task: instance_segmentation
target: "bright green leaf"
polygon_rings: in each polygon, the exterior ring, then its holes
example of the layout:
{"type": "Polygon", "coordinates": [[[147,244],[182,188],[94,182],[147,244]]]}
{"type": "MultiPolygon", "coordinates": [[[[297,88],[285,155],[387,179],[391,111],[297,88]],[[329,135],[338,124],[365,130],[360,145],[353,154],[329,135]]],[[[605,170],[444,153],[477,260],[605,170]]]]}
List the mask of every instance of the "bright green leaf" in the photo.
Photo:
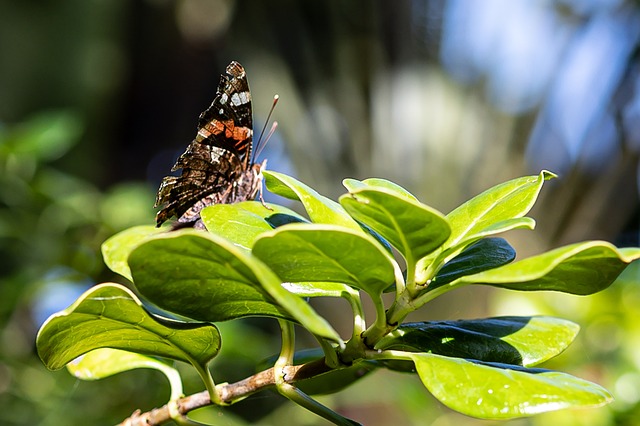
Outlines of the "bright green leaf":
{"type": "MultiPolygon", "coordinates": [[[[457,244],[447,247],[443,250],[439,250],[432,254],[421,260],[418,269],[423,270],[427,268],[432,264],[439,265],[447,262],[458,255],[458,254],[477,241],[481,239],[515,229],[529,229],[531,230],[535,228],[535,220],[528,217],[520,217],[501,221],[487,227],[481,231],[474,233],[472,238],[459,240],[457,244]]],[[[424,282],[431,277],[425,277],[424,282]]]]}
{"type": "Polygon", "coordinates": [[[269,191],[289,199],[300,201],[303,205],[310,219],[315,223],[332,224],[360,230],[359,226],[344,210],[340,205],[334,201],[319,194],[313,189],[293,178],[284,174],[272,171],[264,171],[265,183],[269,191]]]}
{"type": "Polygon", "coordinates": [[[269,203],[267,208],[259,202],[251,201],[246,201],[235,204],[217,204],[207,207],[201,211],[202,220],[209,231],[222,236],[248,250],[252,247],[254,241],[261,233],[274,229],[273,221],[282,222],[286,220],[301,222],[306,220],[288,208],[269,203]]]}
{"type": "Polygon", "coordinates": [[[529,369],[501,364],[478,363],[458,358],[452,358],[429,354],[410,354],[410,358],[414,361],[417,372],[426,388],[441,402],[452,409],[469,416],[486,419],[509,419],[569,408],[599,407],[612,401],[611,395],[599,385],[563,373],[539,369],[529,369]]]}
{"type": "Polygon", "coordinates": [[[300,225],[292,224],[261,235],[254,245],[253,254],[262,260],[284,281],[297,282],[315,281],[344,283],[363,290],[371,294],[379,294],[395,280],[397,266],[389,253],[372,239],[361,232],[338,226],[313,224],[309,225],[300,225]]]}
{"type": "Polygon", "coordinates": [[[89,352],[79,357],[67,364],[67,370],[76,377],[82,380],[96,380],[108,377],[123,372],[141,368],[148,368],[157,370],[163,373],[169,381],[171,386],[171,400],[175,400],[183,395],[182,385],[180,375],[177,370],[161,360],[136,353],[116,349],[106,348],[101,348],[89,352]]]}
{"type": "Polygon", "coordinates": [[[68,308],[51,316],[43,325],[38,334],[36,342],[39,356],[47,367],[53,370],[61,368],[74,359],[90,351],[100,348],[109,348],[120,349],[141,354],[158,356],[191,363],[195,365],[203,366],[215,357],[220,347],[220,337],[217,328],[210,324],[181,322],[155,317],[144,309],[139,299],[127,288],[118,284],[107,283],[96,286],[88,290],[68,308]]]}
{"type": "Polygon", "coordinates": [[[372,189],[380,188],[389,190],[397,195],[403,196],[412,200],[417,201],[417,198],[407,190],[393,182],[379,178],[369,178],[362,181],[360,181],[353,179],[347,179],[343,180],[343,184],[351,194],[352,193],[358,190],[367,188],[372,189]]]}
{"type": "Polygon", "coordinates": [[[449,237],[450,231],[446,218],[439,212],[423,204],[385,188],[377,188],[373,189],[366,187],[342,196],[340,202],[350,215],[355,219],[371,228],[383,237],[410,261],[416,261],[432,252],[442,244],[449,237]]]}
{"type": "Polygon", "coordinates": [[[479,234],[487,237],[487,228],[494,228],[492,234],[503,231],[495,226],[501,222],[521,217],[527,214],[534,204],[543,185],[544,181],[556,177],[552,172],[543,171],[537,176],[527,176],[511,180],[493,187],[487,190],[458,207],[447,215],[451,228],[451,234],[444,247],[453,247],[464,241],[477,239],[479,234]]]}
{"type": "Polygon", "coordinates": [[[522,291],[530,291],[551,290],[580,295],[586,295],[595,293],[608,287],[628,265],[632,261],[640,258],[640,248],[618,249],[609,243],[601,241],[587,241],[563,247],[497,268],[471,275],[465,276],[443,287],[456,287],[467,284],[482,284],[522,291]]]}
{"type": "Polygon", "coordinates": [[[105,264],[113,271],[132,281],[131,272],[128,263],[128,258],[132,250],[150,237],[161,232],[166,232],[165,229],[156,228],[155,226],[136,226],[125,230],[107,239],[102,245],[101,249],[105,264]]]}
{"type": "Polygon", "coordinates": [[[358,295],[357,291],[344,284],[333,282],[283,282],[282,285],[288,291],[301,297],[335,297],[350,298],[358,295]]]}
{"type": "Polygon", "coordinates": [[[265,265],[249,253],[223,238],[210,233],[191,230],[182,230],[158,235],[137,247],[130,255],[129,260],[135,284],[139,291],[152,302],[162,308],[175,313],[202,321],[221,321],[248,316],[264,316],[297,320],[314,334],[339,342],[340,338],[333,328],[302,299],[283,288],[280,279],[265,265]]]}
{"type": "Polygon", "coordinates": [[[66,365],[67,369],[71,374],[80,379],[89,381],[102,379],[126,371],[142,368],[156,369],[164,373],[168,369],[172,369],[177,375],[177,371],[166,363],[158,359],[132,352],[117,349],[105,348],[101,348],[89,352],[75,359],[66,365]]]}
{"type": "Polygon", "coordinates": [[[578,325],[566,320],[547,316],[521,317],[508,316],[470,320],[446,321],[433,321],[403,324],[377,343],[376,349],[394,349],[413,352],[425,352],[452,357],[465,358],[488,362],[495,362],[532,367],[556,356],[566,349],[576,336],[579,330],[578,325]]]}

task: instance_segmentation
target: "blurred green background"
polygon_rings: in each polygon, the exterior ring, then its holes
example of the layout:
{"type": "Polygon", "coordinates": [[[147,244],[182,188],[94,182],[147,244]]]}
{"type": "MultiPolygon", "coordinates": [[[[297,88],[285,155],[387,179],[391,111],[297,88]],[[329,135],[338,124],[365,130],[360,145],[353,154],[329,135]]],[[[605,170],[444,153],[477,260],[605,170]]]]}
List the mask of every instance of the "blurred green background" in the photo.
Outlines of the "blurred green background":
{"type": "MultiPolygon", "coordinates": [[[[539,222],[536,232],[513,232],[507,236],[521,257],[583,239],[606,239],[620,246],[639,245],[640,107],[640,2],[617,0],[468,0],[336,1],[130,0],[0,0],[0,425],[92,425],[117,423],[139,408],[145,411],[164,403],[170,391],[158,372],[136,371],[97,382],[79,382],[64,371],[48,372],[35,356],[34,335],[47,316],[69,305],[80,293],[95,283],[119,279],[104,268],[99,249],[104,239],[129,226],[154,223],[153,197],[160,181],[195,134],[197,115],[211,103],[220,75],[231,59],[245,65],[252,90],[256,133],[263,126],[274,93],[281,96],[274,117],[280,126],[261,156],[269,159],[269,169],[291,174],[333,199],[342,193],[342,178],[385,177],[406,187],[426,203],[446,213],[464,200],[499,182],[547,168],[562,176],[548,184],[532,216],[539,222]]],[[[456,319],[508,314],[551,314],[578,322],[583,330],[571,349],[547,365],[602,384],[614,394],[616,402],[602,409],[560,412],[506,423],[510,425],[635,425],[640,414],[640,267],[635,263],[610,289],[591,297],[519,293],[478,288],[454,291],[410,319],[456,319]]],[[[453,413],[433,400],[414,376],[380,372],[322,401],[366,425],[493,425],[453,413]]],[[[257,362],[278,350],[274,321],[246,320],[222,325],[223,353],[214,363],[214,378],[219,382],[245,378],[257,362]]],[[[209,409],[200,414],[221,424],[279,424],[320,425],[324,422],[272,394],[262,393],[225,410],[209,409]]],[[[317,305],[346,336],[342,306],[326,301],[317,305]]],[[[203,390],[195,374],[183,365],[187,393],[203,390]]],[[[301,334],[301,347],[312,341],[301,334]]]]}

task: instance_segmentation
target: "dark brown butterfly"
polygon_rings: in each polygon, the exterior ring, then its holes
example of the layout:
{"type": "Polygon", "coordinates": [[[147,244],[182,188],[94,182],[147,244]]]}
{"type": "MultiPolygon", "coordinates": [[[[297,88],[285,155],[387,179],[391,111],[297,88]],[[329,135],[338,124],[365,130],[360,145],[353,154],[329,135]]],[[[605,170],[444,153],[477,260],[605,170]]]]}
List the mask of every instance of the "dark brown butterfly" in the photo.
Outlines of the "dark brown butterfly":
{"type": "Polygon", "coordinates": [[[234,60],[226,67],[226,74],[222,75],[215,98],[210,107],[199,116],[197,135],[174,165],[172,171],[182,169],[181,176],[167,176],[162,181],[156,197],[155,207],[162,206],[156,217],[157,227],[174,215],[178,218],[172,229],[186,227],[205,228],[199,214],[203,208],[214,204],[225,203],[233,203],[253,199],[262,188],[262,176],[261,171],[266,165],[266,160],[261,164],[251,164],[251,158],[253,139],[251,96],[244,68],[234,60]]]}

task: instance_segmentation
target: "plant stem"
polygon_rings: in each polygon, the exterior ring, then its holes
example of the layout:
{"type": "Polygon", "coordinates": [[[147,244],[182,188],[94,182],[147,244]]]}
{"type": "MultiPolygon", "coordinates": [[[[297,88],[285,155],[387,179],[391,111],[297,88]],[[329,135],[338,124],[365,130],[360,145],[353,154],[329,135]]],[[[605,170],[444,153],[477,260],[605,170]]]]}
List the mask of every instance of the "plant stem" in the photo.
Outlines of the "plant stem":
{"type": "Polygon", "coordinates": [[[278,322],[280,326],[282,337],[282,345],[281,352],[278,359],[275,364],[276,369],[282,369],[286,366],[293,365],[293,360],[295,352],[295,332],[293,323],[285,320],[279,319],[278,322]]]}
{"type": "MultiPolygon", "coordinates": [[[[220,384],[216,388],[220,401],[219,405],[230,405],[264,389],[275,385],[275,379],[274,368],[270,368],[238,382],[230,384],[220,384]]],[[[151,426],[164,424],[172,420],[168,403],[162,407],[143,413],[138,410],[118,426],[151,426]]],[[[331,370],[325,363],[325,359],[319,359],[303,365],[285,367],[282,371],[285,382],[290,383],[310,378],[327,372],[331,370]]],[[[191,411],[213,404],[208,391],[204,391],[176,400],[179,413],[185,415],[191,411]]]]}
{"type": "Polygon", "coordinates": [[[299,389],[287,383],[283,383],[282,385],[278,386],[279,392],[286,397],[297,404],[337,425],[344,426],[351,426],[358,425],[358,423],[344,417],[335,412],[307,395],[299,389]]]}
{"type": "Polygon", "coordinates": [[[366,330],[366,321],[363,308],[361,301],[360,296],[358,291],[350,288],[350,292],[344,295],[345,299],[348,301],[351,306],[353,312],[354,320],[352,339],[360,339],[361,334],[366,330]]]}

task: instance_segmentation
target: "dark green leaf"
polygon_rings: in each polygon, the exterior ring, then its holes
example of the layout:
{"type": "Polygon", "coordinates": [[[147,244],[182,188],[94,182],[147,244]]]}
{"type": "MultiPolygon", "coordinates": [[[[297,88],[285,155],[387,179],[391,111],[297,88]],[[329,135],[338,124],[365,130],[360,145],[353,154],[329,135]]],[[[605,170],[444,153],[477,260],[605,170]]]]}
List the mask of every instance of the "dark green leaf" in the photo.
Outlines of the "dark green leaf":
{"type": "Polygon", "coordinates": [[[475,274],[462,277],[445,286],[458,286],[468,284],[482,284],[522,291],[552,290],[581,295],[593,294],[608,287],[626,267],[632,261],[640,258],[640,248],[618,249],[609,243],[601,241],[588,241],[563,247],[497,268],[475,274]]]}
{"type": "Polygon", "coordinates": [[[334,329],[302,299],[283,288],[280,279],[265,265],[249,253],[223,238],[210,233],[191,230],[181,230],[160,235],[140,245],[131,253],[129,260],[135,284],[142,294],[161,308],[188,317],[203,321],[221,321],[248,316],[265,316],[296,320],[315,334],[335,341],[342,342],[334,329]]]}
{"type": "Polygon", "coordinates": [[[211,324],[195,323],[186,323],[154,317],[144,309],[139,299],[128,289],[118,284],[107,283],[91,288],[67,309],[51,316],[43,325],[38,334],[36,342],[39,356],[48,368],[54,370],[64,367],[67,363],[81,355],[98,348],[109,348],[120,349],[141,354],[159,356],[204,366],[216,355],[220,347],[220,338],[217,328],[211,324]]]}
{"type": "Polygon", "coordinates": [[[579,328],[575,323],[557,318],[541,316],[531,317],[517,317],[509,316],[470,320],[446,321],[434,321],[403,324],[376,344],[376,349],[394,349],[413,352],[425,352],[452,357],[473,359],[481,361],[528,366],[536,365],[556,356],[566,349],[578,333],[579,328]]]}
{"type": "MultiPolygon", "coordinates": [[[[481,231],[474,233],[472,237],[463,239],[452,246],[447,247],[445,244],[441,249],[421,260],[418,266],[418,270],[424,270],[433,264],[438,265],[449,262],[453,258],[472,244],[480,239],[505,232],[514,229],[534,229],[536,223],[533,219],[526,217],[520,217],[501,221],[487,227],[481,231]]],[[[420,277],[421,282],[425,282],[433,277],[428,276],[420,277]]]]}
{"type": "Polygon", "coordinates": [[[508,263],[514,260],[516,256],[515,250],[509,245],[507,241],[501,238],[484,238],[469,246],[457,256],[448,262],[440,269],[435,278],[429,285],[429,290],[439,287],[465,275],[469,275],[498,267],[508,263]]]}

